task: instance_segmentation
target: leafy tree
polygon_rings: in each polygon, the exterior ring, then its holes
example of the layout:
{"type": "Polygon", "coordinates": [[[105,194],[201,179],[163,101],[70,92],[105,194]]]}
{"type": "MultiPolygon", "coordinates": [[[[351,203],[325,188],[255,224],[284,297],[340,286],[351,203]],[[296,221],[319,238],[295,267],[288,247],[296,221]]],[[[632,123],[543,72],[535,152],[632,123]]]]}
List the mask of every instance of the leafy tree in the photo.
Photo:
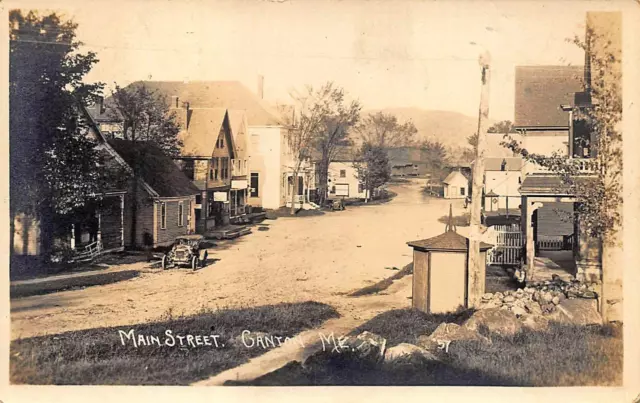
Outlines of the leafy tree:
{"type": "Polygon", "coordinates": [[[94,52],[79,53],[80,42],[76,41],[76,24],[71,21],[64,21],[55,13],[40,15],[33,10],[25,14],[20,10],[11,10],[9,14],[10,44],[10,157],[11,218],[23,213],[40,220],[41,245],[45,256],[50,252],[55,228],[89,203],[98,199],[101,188],[97,166],[98,158],[94,148],[95,144],[85,135],[88,123],[82,116],[80,106],[96,99],[102,88],[102,84],[86,84],[82,82],[83,78],[98,61],[94,52]]]}
{"type": "Polygon", "coordinates": [[[182,143],[178,137],[180,126],[176,113],[171,110],[166,98],[155,91],[151,90],[143,83],[138,85],[133,85],[123,88],[116,84],[112,94],[111,101],[112,107],[107,111],[110,115],[119,120],[124,138],[131,141],[142,141],[154,143],[168,155],[173,157],[179,155],[182,143]]]}
{"type": "MultiPolygon", "coordinates": [[[[496,123],[490,127],[487,131],[489,133],[501,133],[503,134],[514,133],[516,132],[514,127],[511,121],[507,120],[505,120],[496,123]]],[[[476,147],[477,145],[477,134],[475,134],[476,138],[476,147]]]]}
{"type": "Polygon", "coordinates": [[[412,121],[408,121],[402,124],[399,123],[397,117],[394,115],[381,112],[367,115],[358,126],[356,130],[363,144],[368,144],[378,146],[384,148],[391,147],[408,146],[413,144],[417,133],[417,129],[412,121]]]}
{"type": "MultiPolygon", "coordinates": [[[[121,130],[125,139],[134,142],[142,141],[151,143],[157,146],[170,156],[179,156],[182,144],[178,137],[180,126],[176,114],[171,111],[166,98],[151,90],[143,83],[138,85],[133,85],[123,88],[116,84],[111,96],[112,106],[107,113],[120,122],[121,130]]],[[[137,239],[137,221],[139,180],[141,168],[144,159],[145,150],[141,149],[141,153],[135,155],[132,165],[132,183],[133,194],[130,198],[131,212],[131,239],[134,246],[137,239]]]]}
{"type": "Polygon", "coordinates": [[[478,138],[478,133],[475,133],[467,137],[467,141],[470,146],[471,146],[475,154],[476,152],[477,154],[478,138]]]}
{"type": "Polygon", "coordinates": [[[587,94],[592,101],[586,105],[578,105],[574,107],[574,116],[585,123],[592,130],[594,140],[590,145],[592,158],[589,165],[592,169],[592,175],[586,177],[583,172],[584,160],[570,159],[559,153],[548,156],[530,153],[508,135],[502,144],[520,154],[527,160],[545,167],[560,177],[563,187],[577,198],[575,213],[590,235],[608,244],[612,243],[621,223],[620,207],[623,201],[621,180],[622,170],[621,134],[618,127],[621,120],[622,112],[620,55],[612,46],[608,38],[588,27],[585,41],[576,38],[572,41],[585,51],[590,64],[591,79],[586,83],[587,94]]]}
{"type": "Polygon", "coordinates": [[[358,161],[355,165],[358,179],[362,183],[367,192],[367,199],[372,196],[374,190],[388,182],[390,178],[391,174],[388,157],[385,148],[378,145],[374,145],[365,143],[359,151],[359,156],[358,161]]]}
{"type": "Polygon", "coordinates": [[[319,195],[319,202],[322,206],[327,195],[328,183],[328,171],[330,163],[334,160],[336,152],[340,146],[345,146],[349,144],[348,137],[349,131],[358,121],[360,117],[361,106],[358,101],[353,101],[345,106],[345,94],[343,89],[336,87],[333,83],[329,82],[319,89],[320,93],[326,93],[327,105],[327,114],[322,119],[322,123],[317,134],[315,136],[315,147],[321,157],[318,163],[319,195]]]}

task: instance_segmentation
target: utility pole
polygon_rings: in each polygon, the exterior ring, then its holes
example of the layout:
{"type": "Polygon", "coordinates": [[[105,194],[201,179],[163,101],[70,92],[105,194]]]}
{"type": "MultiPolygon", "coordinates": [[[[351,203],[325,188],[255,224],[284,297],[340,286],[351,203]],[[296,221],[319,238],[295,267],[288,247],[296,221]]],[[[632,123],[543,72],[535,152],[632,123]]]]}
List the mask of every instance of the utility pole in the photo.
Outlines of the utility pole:
{"type": "Polygon", "coordinates": [[[468,260],[468,304],[471,308],[477,306],[485,290],[485,279],[486,275],[485,266],[481,261],[480,246],[481,203],[484,172],[484,150],[488,119],[489,105],[490,61],[490,56],[487,50],[480,56],[479,61],[481,68],[481,91],[479,111],[477,147],[475,163],[473,167],[472,190],[472,196],[470,218],[470,230],[468,260]]]}

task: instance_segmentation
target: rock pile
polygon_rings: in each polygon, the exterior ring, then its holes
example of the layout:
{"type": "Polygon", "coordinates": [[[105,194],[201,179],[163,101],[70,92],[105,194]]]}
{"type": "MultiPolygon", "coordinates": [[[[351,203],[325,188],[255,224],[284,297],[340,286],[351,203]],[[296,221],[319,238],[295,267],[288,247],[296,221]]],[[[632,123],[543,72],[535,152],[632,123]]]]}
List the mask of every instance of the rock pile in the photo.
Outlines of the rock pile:
{"type": "Polygon", "coordinates": [[[525,288],[514,291],[509,290],[505,292],[489,293],[483,295],[479,309],[499,308],[509,310],[519,317],[529,314],[533,314],[537,315],[554,313],[557,307],[564,299],[573,298],[579,298],[594,299],[598,297],[597,291],[597,284],[593,283],[592,284],[582,283],[576,280],[567,282],[554,275],[553,279],[547,281],[530,283],[525,288]]]}

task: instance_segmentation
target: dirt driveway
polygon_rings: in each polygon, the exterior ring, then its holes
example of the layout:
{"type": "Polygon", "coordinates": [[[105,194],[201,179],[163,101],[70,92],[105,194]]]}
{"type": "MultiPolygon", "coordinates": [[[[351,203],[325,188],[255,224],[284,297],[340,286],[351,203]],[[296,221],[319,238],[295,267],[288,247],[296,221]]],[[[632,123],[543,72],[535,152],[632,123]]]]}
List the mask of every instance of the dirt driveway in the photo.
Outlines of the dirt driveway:
{"type": "MultiPolygon", "coordinates": [[[[268,230],[258,231],[210,250],[209,258],[220,259],[198,271],[179,269],[146,273],[138,278],[113,284],[11,300],[12,339],[88,328],[132,324],[155,319],[170,311],[174,314],[192,314],[203,308],[241,307],[312,300],[333,305],[344,315],[365,318],[386,310],[409,306],[411,293],[411,277],[407,276],[380,295],[352,298],[342,294],[376,282],[396,273],[384,267],[401,267],[412,261],[411,250],[405,242],[437,235],[445,229],[437,219],[447,214],[450,201],[441,199],[427,199],[422,196],[420,181],[389,186],[398,195],[390,202],[382,205],[353,207],[341,212],[329,212],[322,216],[286,218],[263,222],[268,230]]],[[[462,201],[453,201],[455,215],[463,212],[462,201]]],[[[460,228],[459,233],[466,234],[466,228],[460,228]]]]}

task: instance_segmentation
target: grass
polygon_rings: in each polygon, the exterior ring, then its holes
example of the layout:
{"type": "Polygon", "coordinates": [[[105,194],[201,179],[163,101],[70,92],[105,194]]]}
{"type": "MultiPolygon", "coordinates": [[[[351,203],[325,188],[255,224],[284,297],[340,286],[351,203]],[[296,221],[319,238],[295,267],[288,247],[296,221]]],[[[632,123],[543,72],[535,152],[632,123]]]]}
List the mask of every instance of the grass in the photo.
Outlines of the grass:
{"type": "Polygon", "coordinates": [[[61,278],[51,277],[39,282],[13,285],[10,286],[10,298],[17,298],[35,295],[40,295],[78,288],[109,284],[134,278],[140,275],[140,270],[122,270],[124,271],[110,272],[81,276],[61,278]]]}
{"type": "Polygon", "coordinates": [[[359,289],[348,294],[348,296],[355,297],[376,294],[386,289],[392,285],[394,281],[399,279],[405,276],[413,273],[413,262],[403,267],[402,269],[392,276],[372,285],[359,289]]]}
{"type": "Polygon", "coordinates": [[[268,350],[257,346],[250,348],[232,341],[246,329],[256,332],[265,332],[273,336],[291,337],[306,329],[316,327],[328,319],[340,316],[333,307],[318,302],[293,303],[242,309],[229,309],[213,312],[207,311],[191,316],[174,318],[169,311],[161,321],[130,326],[92,329],[12,341],[10,349],[10,379],[13,384],[49,384],[72,385],[86,384],[99,385],[113,384],[128,385],[185,385],[211,376],[244,363],[268,350]],[[132,329],[137,334],[156,335],[164,342],[166,329],[171,329],[174,335],[219,335],[221,348],[202,346],[185,348],[153,345],[134,347],[129,340],[123,346],[118,330],[127,332],[132,329]]]}
{"type": "MultiPolygon", "coordinates": [[[[623,345],[620,327],[611,326],[587,327],[552,323],[548,331],[537,331],[525,330],[512,337],[491,336],[493,343],[489,346],[477,341],[451,342],[448,353],[437,351],[440,361],[432,361],[418,368],[403,370],[390,370],[380,367],[371,369],[361,368],[356,370],[344,364],[322,367],[313,371],[304,368],[298,363],[292,363],[282,369],[257,379],[249,384],[254,385],[423,385],[524,386],[618,386],[622,384],[623,345]]],[[[402,342],[414,343],[417,335],[431,333],[443,318],[408,310],[399,310],[382,314],[361,327],[358,331],[368,330],[387,338],[389,347],[402,342]]],[[[459,323],[466,316],[463,311],[446,320],[459,323]]]]}

